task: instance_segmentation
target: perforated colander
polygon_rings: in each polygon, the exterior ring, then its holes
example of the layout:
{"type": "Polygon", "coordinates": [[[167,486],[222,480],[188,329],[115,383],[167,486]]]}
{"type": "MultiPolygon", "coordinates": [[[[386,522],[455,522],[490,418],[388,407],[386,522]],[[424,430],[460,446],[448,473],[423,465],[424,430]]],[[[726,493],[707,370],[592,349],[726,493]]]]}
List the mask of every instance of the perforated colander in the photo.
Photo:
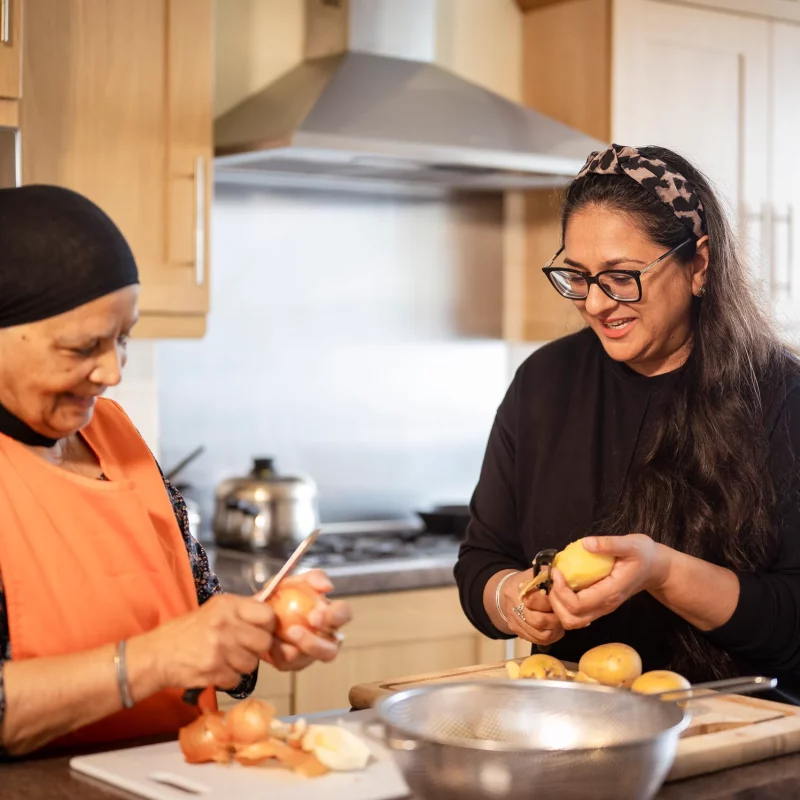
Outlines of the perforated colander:
{"type": "Polygon", "coordinates": [[[680,706],[651,697],[599,686],[563,682],[493,681],[431,685],[390,696],[376,706],[387,744],[393,751],[413,794],[421,800],[472,800],[476,798],[503,798],[509,800],[538,800],[544,796],[565,800],[648,800],[658,791],[673,761],[680,733],[688,724],[688,717],[680,706]]]}

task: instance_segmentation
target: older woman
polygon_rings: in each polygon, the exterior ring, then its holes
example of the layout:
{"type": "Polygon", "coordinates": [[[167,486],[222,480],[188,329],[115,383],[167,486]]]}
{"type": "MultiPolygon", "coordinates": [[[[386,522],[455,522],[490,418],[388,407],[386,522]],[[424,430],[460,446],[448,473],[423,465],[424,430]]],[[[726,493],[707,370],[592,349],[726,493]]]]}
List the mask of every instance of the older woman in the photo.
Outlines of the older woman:
{"type": "MultiPolygon", "coordinates": [[[[238,698],[252,691],[260,658],[280,669],[301,669],[315,659],[330,660],[336,655],[336,645],[299,627],[288,630],[286,643],[274,638],[272,609],[252,598],[223,595],[201,547],[189,534],[185,506],[178,492],[165,481],[148,448],[120,407],[100,395],[120,381],[127,339],[137,320],[138,277],[134,259],[121,233],[102,211],[80,195],[56,187],[33,186],[0,191],[0,604],[0,751],[17,756],[44,746],[70,746],[173,733],[201,712],[182,701],[183,690],[197,686],[222,687],[238,698]]],[[[312,611],[312,623],[332,631],[348,621],[349,609],[340,601],[312,611]]],[[[332,589],[323,573],[309,573],[306,579],[321,593],[332,589]]],[[[213,707],[215,694],[210,688],[201,699],[200,707],[213,707]]]]}
{"type": "Polygon", "coordinates": [[[756,302],[722,205],[704,176],[681,156],[659,147],[614,147],[593,155],[565,193],[561,248],[545,270],[555,290],[580,311],[587,328],[542,347],[521,366],[497,414],[471,507],[472,521],[455,570],[464,609],[478,630],[494,638],[518,636],[567,660],[577,661],[583,652],[600,643],[625,642],[641,652],[645,669],[672,668],[695,680],[752,672],[772,674],[790,694],[800,689],[800,374],[756,302]],[[530,563],[541,548],[560,548],[581,537],[587,550],[617,556],[612,575],[581,592],[573,592],[556,570],[551,593],[534,592],[520,605],[519,586],[531,578],[530,563]]]}

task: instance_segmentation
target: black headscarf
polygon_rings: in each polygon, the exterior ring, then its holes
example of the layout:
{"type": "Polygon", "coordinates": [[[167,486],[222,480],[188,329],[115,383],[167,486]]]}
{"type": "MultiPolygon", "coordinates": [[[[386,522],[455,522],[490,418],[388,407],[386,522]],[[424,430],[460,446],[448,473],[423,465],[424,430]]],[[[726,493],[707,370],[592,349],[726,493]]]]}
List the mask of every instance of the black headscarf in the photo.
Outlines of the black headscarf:
{"type": "MultiPolygon", "coordinates": [[[[138,283],[138,272],[133,255],[124,237],[112,220],[97,206],[85,197],[68,189],[53,186],[33,185],[20,188],[0,189],[0,329],[42,320],[61,314],[123,288],[138,283]]],[[[0,405],[0,432],[29,445],[52,446],[56,441],[36,432],[0,405]]]]}

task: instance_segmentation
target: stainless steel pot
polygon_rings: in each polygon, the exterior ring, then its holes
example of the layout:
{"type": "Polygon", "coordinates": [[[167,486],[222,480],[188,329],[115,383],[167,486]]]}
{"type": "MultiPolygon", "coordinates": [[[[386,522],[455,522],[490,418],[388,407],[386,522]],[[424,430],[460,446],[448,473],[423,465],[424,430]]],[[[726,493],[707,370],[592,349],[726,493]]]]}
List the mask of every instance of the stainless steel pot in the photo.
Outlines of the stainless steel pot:
{"type": "Polygon", "coordinates": [[[395,694],[376,704],[385,743],[391,748],[413,795],[421,800],[470,800],[480,798],[518,800],[545,797],[571,800],[651,800],[665,779],[676,754],[679,736],[689,723],[688,714],[676,703],[663,701],[658,698],[600,686],[567,682],[511,681],[488,680],[457,684],[436,684],[395,694]]]}
{"type": "Polygon", "coordinates": [[[316,485],[308,478],[277,475],[273,459],[261,458],[255,460],[249,476],[225,480],[217,487],[213,528],[215,541],[219,546],[239,549],[283,551],[296,546],[318,526],[317,493],[316,485]]]}

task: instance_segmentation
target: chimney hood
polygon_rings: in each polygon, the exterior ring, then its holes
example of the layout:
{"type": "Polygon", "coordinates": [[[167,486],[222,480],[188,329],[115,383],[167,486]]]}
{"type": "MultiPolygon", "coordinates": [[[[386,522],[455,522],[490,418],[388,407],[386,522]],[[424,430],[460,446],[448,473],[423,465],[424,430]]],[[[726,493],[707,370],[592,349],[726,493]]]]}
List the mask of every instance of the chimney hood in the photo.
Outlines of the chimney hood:
{"type": "Polygon", "coordinates": [[[215,120],[215,171],[218,181],[374,191],[438,193],[456,190],[498,191],[562,186],[577,173],[592,150],[602,149],[607,145],[556,121],[465,80],[434,64],[436,0],[306,0],[306,60],[215,120]]]}

